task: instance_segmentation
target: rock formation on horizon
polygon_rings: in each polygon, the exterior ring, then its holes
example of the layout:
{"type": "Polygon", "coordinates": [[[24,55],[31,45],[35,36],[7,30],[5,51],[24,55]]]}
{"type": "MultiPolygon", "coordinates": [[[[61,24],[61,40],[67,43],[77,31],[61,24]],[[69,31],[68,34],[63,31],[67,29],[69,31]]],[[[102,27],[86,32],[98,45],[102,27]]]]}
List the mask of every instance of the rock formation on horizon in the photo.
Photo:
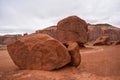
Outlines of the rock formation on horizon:
{"type": "Polygon", "coordinates": [[[89,32],[88,30],[89,36],[89,40],[87,41],[91,42],[94,41],[98,38],[102,36],[109,36],[111,42],[112,41],[116,41],[120,40],[120,28],[118,28],[108,24],[99,24],[93,25],[89,24],[88,27],[89,32]]]}
{"type": "Polygon", "coordinates": [[[47,34],[52,37],[56,39],[57,39],[57,35],[56,30],[57,30],[57,26],[51,26],[49,27],[48,27],[42,30],[37,30],[35,33],[47,34]]]}
{"type": "MultiPolygon", "coordinates": [[[[95,25],[91,24],[88,24],[88,31],[89,35],[88,33],[89,36],[88,41],[90,42],[94,41],[100,37],[103,36],[109,36],[110,37],[110,41],[116,41],[120,40],[120,34],[119,36],[120,32],[120,28],[113,26],[109,24],[93,24],[95,25]]],[[[56,39],[57,39],[57,34],[56,36],[57,32],[56,34],[57,26],[52,26],[50,27],[49,27],[45,29],[41,30],[37,30],[36,33],[42,33],[47,34],[56,39]]]]}
{"type": "Polygon", "coordinates": [[[7,45],[12,43],[21,38],[22,38],[22,35],[18,34],[14,35],[8,35],[0,36],[0,45],[7,45]]]}

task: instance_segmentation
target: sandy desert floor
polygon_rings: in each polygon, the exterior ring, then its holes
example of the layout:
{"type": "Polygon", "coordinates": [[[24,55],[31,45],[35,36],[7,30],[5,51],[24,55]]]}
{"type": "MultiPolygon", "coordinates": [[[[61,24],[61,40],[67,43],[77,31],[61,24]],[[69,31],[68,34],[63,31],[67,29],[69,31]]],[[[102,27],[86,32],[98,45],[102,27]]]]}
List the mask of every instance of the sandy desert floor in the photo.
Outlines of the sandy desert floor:
{"type": "Polygon", "coordinates": [[[120,80],[120,45],[115,45],[117,46],[87,46],[86,48],[80,49],[80,52],[82,60],[81,65],[76,68],[71,66],[67,66],[61,69],[53,71],[48,71],[30,70],[20,70],[15,66],[10,57],[7,51],[8,50],[0,50],[0,80],[120,80]]]}

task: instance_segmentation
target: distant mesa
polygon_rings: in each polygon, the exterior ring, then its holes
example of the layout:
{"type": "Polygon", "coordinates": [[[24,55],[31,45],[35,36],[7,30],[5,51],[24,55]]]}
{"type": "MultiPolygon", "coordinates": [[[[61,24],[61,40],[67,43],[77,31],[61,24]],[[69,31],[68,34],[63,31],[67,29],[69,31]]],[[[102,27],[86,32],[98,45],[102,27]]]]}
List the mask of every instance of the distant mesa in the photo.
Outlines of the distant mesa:
{"type": "Polygon", "coordinates": [[[105,23],[106,24],[87,24],[90,26],[102,26],[111,27],[109,26],[115,27],[109,24],[105,23]]]}
{"type": "Polygon", "coordinates": [[[22,35],[21,34],[17,34],[15,35],[8,35],[0,36],[0,45],[7,45],[12,43],[15,42],[15,41],[20,39],[21,37],[22,39],[22,35]]]}
{"type": "Polygon", "coordinates": [[[47,34],[52,37],[56,39],[57,39],[57,31],[56,33],[57,29],[57,26],[51,26],[49,27],[48,27],[42,30],[37,30],[35,33],[47,34]]]}
{"type": "Polygon", "coordinates": [[[23,36],[27,36],[28,34],[29,33],[24,33],[23,36]]]}
{"type": "Polygon", "coordinates": [[[115,41],[120,40],[120,28],[118,28],[108,24],[99,24],[93,25],[89,24],[88,26],[89,32],[88,30],[89,37],[88,41],[91,42],[93,42],[97,39],[102,36],[109,36],[110,40],[111,41],[115,41]]]}

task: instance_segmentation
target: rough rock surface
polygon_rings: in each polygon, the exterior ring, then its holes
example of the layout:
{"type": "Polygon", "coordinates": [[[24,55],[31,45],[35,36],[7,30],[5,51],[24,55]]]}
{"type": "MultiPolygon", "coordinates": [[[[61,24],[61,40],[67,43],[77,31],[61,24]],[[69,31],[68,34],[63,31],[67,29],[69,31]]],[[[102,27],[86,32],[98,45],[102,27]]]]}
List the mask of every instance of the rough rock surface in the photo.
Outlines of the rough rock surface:
{"type": "Polygon", "coordinates": [[[120,45],[120,40],[116,41],[112,44],[115,45],[120,45]]]}
{"type": "Polygon", "coordinates": [[[60,68],[64,66],[70,62],[71,60],[70,56],[67,50],[64,45],[63,45],[58,41],[52,38],[46,34],[30,34],[32,35],[28,35],[24,37],[18,41],[17,41],[14,43],[7,46],[8,50],[9,53],[12,59],[17,66],[19,66],[20,69],[31,69],[48,70],[52,70],[60,68]]]}
{"type": "Polygon", "coordinates": [[[71,16],[69,17],[68,17],[64,19],[62,19],[62,20],[58,22],[57,27],[57,36],[58,40],[62,42],[63,44],[68,42],[71,41],[76,42],[80,44],[86,43],[88,38],[87,31],[87,25],[85,21],[76,16],[71,16]]]}
{"type": "Polygon", "coordinates": [[[79,47],[78,43],[74,42],[69,42],[67,43],[68,47],[68,50],[71,57],[71,63],[70,64],[77,67],[78,66],[80,65],[81,61],[81,57],[79,49],[79,47]]]}
{"type": "Polygon", "coordinates": [[[37,30],[35,33],[47,34],[52,37],[56,39],[57,39],[57,32],[56,34],[57,27],[55,26],[51,26],[42,30],[37,30]]]}
{"type": "Polygon", "coordinates": [[[93,42],[98,38],[102,36],[109,36],[110,40],[111,41],[115,41],[120,40],[120,28],[118,28],[108,24],[99,24],[93,25],[89,24],[88,26],[89,32],[88,30],[89,37],[88,41],[91,42],[93,42]]]}
{"type": "Polygon", "coordinates": [[[95,46],[98,45],[108,45],[110,40],[109,37],[110,36],[102,36],[100,37],[95,41],[93,45],[95,46]]]}

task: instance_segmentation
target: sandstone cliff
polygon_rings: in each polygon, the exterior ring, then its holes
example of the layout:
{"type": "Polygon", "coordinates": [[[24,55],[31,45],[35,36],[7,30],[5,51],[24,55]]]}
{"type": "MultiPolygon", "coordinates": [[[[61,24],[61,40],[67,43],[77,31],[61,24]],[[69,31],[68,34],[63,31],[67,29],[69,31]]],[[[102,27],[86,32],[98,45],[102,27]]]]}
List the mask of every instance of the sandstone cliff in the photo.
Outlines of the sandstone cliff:
{"type": "Polygon", "coordinates": [[[108,24],[99,24],[93,25],[89,24],[88,26],[89,32],[88,30],[89,36],[89,40],[87,41],[95,41],[98,37],[105,36],[109,36],[110,37],[110,41],[115,41],[120,40],[120,28],[118,28],[108,24]]]}
{"type": "Polygon", "coordinates": [[[57,27],[55,26],[51,26],[49,27],[48,27],[42,30],[38,30],[34,33],[38,33],[47,34],[56,39],[57,39],[57,34],[56,36],[57,32],[56,34],[57,27]]]}
{"type": "Polygon", "coordinates": [[[22,37],[22,35],[18,34],[14,35],[8,35],[0,36],[0,45],[7,45],[14,42],[22,37]]]}

